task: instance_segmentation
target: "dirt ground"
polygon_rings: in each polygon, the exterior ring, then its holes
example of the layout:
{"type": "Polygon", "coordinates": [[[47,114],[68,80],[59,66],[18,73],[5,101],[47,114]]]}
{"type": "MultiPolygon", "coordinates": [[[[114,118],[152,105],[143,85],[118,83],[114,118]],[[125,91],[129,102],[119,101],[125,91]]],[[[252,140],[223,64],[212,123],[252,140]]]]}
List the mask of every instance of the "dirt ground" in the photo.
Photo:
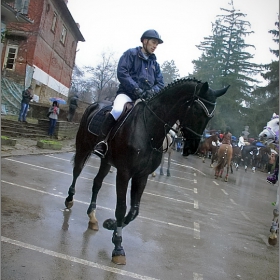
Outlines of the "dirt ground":
{"type": "Polygon", "coordinates": [[[63,144],[62,145],[62,149],[58,150],[44,149],[37,147],[37,140],[33,140],[28,138],[16,138],[17,141],[15,146],[1,145],[1,157],[19,156],[23,155],[38,154],[48,154],[70,152],[74,152],[75,150],[75,139],[70,139],[58,141],[63,144]]]}

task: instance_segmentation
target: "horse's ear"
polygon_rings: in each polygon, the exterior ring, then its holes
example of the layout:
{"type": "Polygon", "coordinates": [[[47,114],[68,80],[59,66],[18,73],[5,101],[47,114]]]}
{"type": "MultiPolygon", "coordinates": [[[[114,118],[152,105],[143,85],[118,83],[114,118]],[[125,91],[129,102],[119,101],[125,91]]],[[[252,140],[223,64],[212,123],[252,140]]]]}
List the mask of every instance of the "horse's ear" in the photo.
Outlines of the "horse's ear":
{"type": "Polygon", "coordinates": [[[228,86],[224,88],[219,90],[215,90],[214,93],[215,96],[218,97],[219,97],[225,94],[230,86],[229,84],[228,86]]]}
{"type": "Polygon", "coordinates": [[[203,84],[200,90],[201,93],[207,93],[208,89],[209,89],[209,85],[208,82],[207,82],[203,83],[203,84]]]}

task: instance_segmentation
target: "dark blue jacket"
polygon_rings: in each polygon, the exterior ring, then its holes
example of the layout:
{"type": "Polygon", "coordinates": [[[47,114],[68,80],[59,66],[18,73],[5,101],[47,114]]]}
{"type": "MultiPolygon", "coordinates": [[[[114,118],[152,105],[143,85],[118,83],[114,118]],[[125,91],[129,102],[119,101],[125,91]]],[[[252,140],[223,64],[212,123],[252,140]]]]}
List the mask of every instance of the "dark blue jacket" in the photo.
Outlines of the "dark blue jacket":
{"type": "Polygon", "coordinates": [[[164,87],[163,77],[161,72],[160,67],[156,60],[156,56],[153,54],[149,55],[148,59],[145,59],[141,51],[141,47],[137,47],[128,50],[122,55],[119,61],[117,69],[117,76],[120,83],[119,88],[117,94],[123,93],[127,94],[134,102],[138,97],[134,94],[135,88],[141,88],[142,90],[153,89],[156,94],[164,87]]]}

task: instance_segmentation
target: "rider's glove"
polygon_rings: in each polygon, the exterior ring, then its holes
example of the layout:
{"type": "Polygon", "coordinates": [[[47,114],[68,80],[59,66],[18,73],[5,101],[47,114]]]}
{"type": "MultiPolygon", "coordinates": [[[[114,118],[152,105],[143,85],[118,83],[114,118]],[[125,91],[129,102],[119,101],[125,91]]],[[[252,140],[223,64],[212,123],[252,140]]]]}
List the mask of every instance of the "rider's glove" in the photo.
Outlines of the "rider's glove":
{"type": "Polygon", "coordinates": [[[146,90],[143,95],[143,98],[146,99],[146,98],[149,99],[153,97],[155,93],[153,89],[149,89],[151,90],[146,90]],[[144,96],[145,94],[145,98],[144,96]]]}
{"type": "Polygon", "coordinates": [[[138,99],[139,98],[142,97],[143,91],[141,88],[136,88],[134,91],[134,93],[138,99]]]}

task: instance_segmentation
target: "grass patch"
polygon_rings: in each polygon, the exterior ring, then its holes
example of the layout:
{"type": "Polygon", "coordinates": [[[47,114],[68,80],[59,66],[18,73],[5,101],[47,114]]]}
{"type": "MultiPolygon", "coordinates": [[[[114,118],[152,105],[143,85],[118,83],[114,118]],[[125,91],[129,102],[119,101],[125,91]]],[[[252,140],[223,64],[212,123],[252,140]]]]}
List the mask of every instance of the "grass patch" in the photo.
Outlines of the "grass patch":
{"type": "Polygon", "coordinates": [[[1,139],[5,139],[6,140],[11,139],[9,137],[5,136],[1,136],[1,139]]]}
{"type": "Polygon", "coordinates": [[[59,142],[58,141],[48,140],[39,140],[40,142],[48,144],[59,144],[59,142]]]}

